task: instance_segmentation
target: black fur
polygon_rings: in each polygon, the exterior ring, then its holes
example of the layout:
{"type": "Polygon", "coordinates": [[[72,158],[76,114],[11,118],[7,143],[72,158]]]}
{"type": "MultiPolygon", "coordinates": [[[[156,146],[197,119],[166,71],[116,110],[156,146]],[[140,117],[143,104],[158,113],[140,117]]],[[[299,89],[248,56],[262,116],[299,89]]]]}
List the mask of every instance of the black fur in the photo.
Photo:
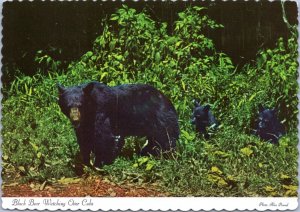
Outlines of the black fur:
{"type": "Polygon", "coordinates": [[[211,128],[215,129],[218,127],[218,123],[211,111],[209,105],[202,106],[196,101],[194,101],[194,106],[191,123],[195,125],[197,133],[205,135],[204,136],[206,140],[207,138],[208,140],[209,136],[207,129],[209,127],[213,127],[211,128]]]}
{"type": "Polygon", "coordinates": [[[59,104],[64,114],[70,118],[70,108],[77,105],[81,114],[80,123],[72,122],[75,128],[78,141],[85,164],[89,164],[91,150],[96,155],[95,166],[99,166],[112,163],[119,153],[124,144],[124,138],[127,136],[144,136],[148,138],[148,143],[145,148],[141,150],[141,155],[157,155],[163,152],[168,152],[174,150],[176,146],[176,141],[179,137],[179,133],[178,118],[175,110],[170,100],[152,86],[140,84],[132,84],[109,87],[101,83],[96,82],[92,82],[87,84],[68,88],[59,87],[59,104]]]}
{"type": "Polygon", "coordinates": [[[267,109],[260,105],[259,107],[259,111],[257,124],[256,129],[256,133],[260,138],[264,140],[269,141],[274,144],[278,144],[279,138],[285,133],[284,130],[283,126],[279,121],[276,114],[276,109],[267,109]]]}

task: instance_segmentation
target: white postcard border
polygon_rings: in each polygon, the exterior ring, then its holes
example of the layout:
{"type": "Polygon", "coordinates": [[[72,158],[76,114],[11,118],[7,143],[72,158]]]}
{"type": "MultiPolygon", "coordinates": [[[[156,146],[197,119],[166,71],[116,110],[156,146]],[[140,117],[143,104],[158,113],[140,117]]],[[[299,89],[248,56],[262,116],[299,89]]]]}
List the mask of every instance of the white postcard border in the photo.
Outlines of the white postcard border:
{"type": "MultiPolygon", "coordinates": [[[[196,211],[203,210],[207,211],[210,210],[226,210],[230,211],[239,210],[255,210],[259,211],[274,210],[284,211],[289,210],[296,210],[298,207],[298,197],[152,197],[144,197],[142,198],[134,197],[70,197],[1,197],[1,205],[0,212],[2,209],[9,210],[47,210],[51,211],[60,210],[90,210],[94,211],[101,210],[105,211],[112,210],[129,210],[133,211],[144,210],[152,210],[159,211],[176,210],[185,211],[192,210],[196,211]]],[[[300,23],[300,11],[298,2],[298,22],[300,23]]],[[[300,70],[299,65],[298,70],[299,76],[297,81],[300,86],[300,70]]],[[[2,11],[2,5],[5,0],[0,0],[0,7],[2,11]]],[[[298,171],[300,166],[300,159],[298,156],[298,171]]],[[[298,134],[300,131],[300,120],[298,125],[298,134]]],[[[300,25],[298,23],[298,32],[300,32],[300,25]]],[[[300,44],[300,36],[298,36],[298,44],[300,44]]],[[[0,42],[0,49],[2,49],[2,42],[0,42]]],[[[2,94],[0,91],[0,101],[2,98],[2,94]]],[[[298,151],[300,148],[300,141],[298,144],[298,151]]],[[[300,192],[300,187],[298,187],[298,196],[300,192]]],[[[300,45],[297,50],[300,54],[300,45]]],[[[297,58],[300,65],[300,56],[297,58]]],[[[300,112],[300,103],[297,105],[300,112]]],[[[300,99],[300,91],[298,94],[298,99],[300,99]]],[[[2,143],[2,139],[0,135],[0,144],[2,143]]],[[[2,184],[2,180],[0,175],[0,184],[2,184]]],[[[2,83],[0,79],[0,87],[2,87],[2,83]]],[[[2,151],[0,147],[0,155],[2,155],[2,151]]],[[[0,52],[0,59],[2,59],[2,55],[0,52]]],[[[300,113],[298,115],[298,121],[300,118],[300,113]]],[[[0,129],[2,128],[2,124],[0,122],[0,129]]],[[[0,76],[3,74],[0,70],[0,76]]],[[[0,171],[2,170],[2,166],[0,166],[0,171]]],[[[2,26],[1,24],[0,29],[2,31],[2,26]]],[[[0,109],[0,117],[2,117],[1,113],[0,109]]],[[[0,36],[2,39],[2,32],[0,36]]],[[[2,160],[0,156],[0,163],[2,160]]],[[[298,176],[298,180],[300,180],[299,175],[298,176]]],[[[1,13],[0,17],[3,18],[1,13]]],[[[2,67],[1,62],[0,67],[2,67]]]]}
{"type": "Polygon", "coordinates": [[[27,209],[32,210],[48,210],[52,211],[57,210],[90,210],[94,211],[99,210],[107,211],[110,210],[116,211],[117,210],[129,210],[133,211],[144,210],[162,210],[160,211],[175,210],[185,211],[192,210],[226,210],[230,211],[237,210],[256,210],[260,211],[271,210],[280,210],[278,211],[295,210],[298,206],[298,197],[266,197],[262,198],[252,197],[175,197],[144,197],[140,198],[130,197],[86,197],[82,198],[64,197],[2,197],[2,208],[12,210],[14,209],[23,210],[27,209]]]}

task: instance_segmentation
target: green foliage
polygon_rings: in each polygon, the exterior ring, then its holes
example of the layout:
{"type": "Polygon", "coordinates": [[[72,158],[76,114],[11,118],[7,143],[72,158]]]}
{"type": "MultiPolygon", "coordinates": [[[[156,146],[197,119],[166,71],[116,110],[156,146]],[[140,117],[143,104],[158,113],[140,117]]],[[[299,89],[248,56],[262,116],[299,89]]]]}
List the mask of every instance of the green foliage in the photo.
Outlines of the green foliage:
{"type": "Polygon", "coordinates": [[[292,35],[288,42],[280,38],[273,49],[266,49],[259,52],[255,63],[246,65],[240,69],[236,69],[227,55],[216,50],[213,41],[206,36],[206,31],[224,27],[208,17],[205,13],[206,7],[191,7],[178,14],[178,20],[174,22],[172,33],[167,33],[167,24],[154,22],[145,11],[140,13],[125,5],[109,18],[103,21],[103,31],[96,39],[91,50],[87,52],[77,61],[72,62],[65,70],[60,70],[62,64],[40,50],[35,60],[40,66],[40,73],[32,77],[19,75],[11,85],[4,87],[2,130],[3,142],[3,178],[23,176],[27,178],[44,181],[50,178],[73,177],[78,173],[77,166],[80,162],[78,155],[78,147],[72,127],[57,105],[57,82],[66,86],[79,84],[94,80],[102,82],[112,86],[127,83],[148,83],[160,90],[170,98],[178,112],[181,131],[177,151],[170,160],[139,157],[135,154],[146,141],[142,138],[129,137],[122,154],[113,165],[103,167],[100,174],[106,175],[116,182],[129,181],[133,183],[156,182],[176,196],[182,195],[211,196],[295,196],[297,180],[297,97],[297,39],[292,35]],[[278,108],[280,117],[289,133],[280,140],[280,145],[276,146],[260,141],[257,137],[250,135],[251,125],[257,114],[257,106],[261,103],[266,106],[278,108]],[[208,103],[222,126],[208,142],[198,137],[190,123],[190,118],[193,106],[192,100],[196,98],[203,104],[208,103]]]}
{"type": "Polygon", "coordinates": [[[185,145],[184,149],[177,152],[173,159],[162,159],[153,161],[151,158],[135,158],[130,161],[126,160],[126,165],[121,158],[113,166],[105,166],[104,169],[112,180],[122,183],[127,181],[134,182],[158,182],[162,187],[167,189],[174,196],[185,196],[189,195],[198,196],[290,196],[296,196],[295,188],[297,184],[297,147],[297,133],[292,133],[283,137],[279,146],[275,146],[269,143],[260,141],[256,136],[237,133],[235,128],[231,127],[223,127],[211,140],[207,141],[197,138],[193,140],[193,149],[189,149],[190,145],[185,145]],[[149,163],[155,164],[150,171],[145,170],[149,163]],[[272,186],[274,193],[265,190],[266,186],[272,186]]]}
{"type": "Polygon", "coordinates": [[[2,146],[3,154],[3,163],[4,173],[9,170],[8,174],[17,173],[24,175],[29,179],[38,179],[43,180],[49,177],[71,176],[75,174],[71,168],[74,164],[75,155],[78,150],[73,131],[65,118],[61,113],[56,101],[57,98],[55,82],[50,75],[47,77],[41,75],[37,75],[31,78],[27,77],[17,78],[11,86],[9,93],[9,97],[3,103],[3,116],[2,123],[4,127],[2,133],[3,142],[2,146]]]}
{"type": "Polygon", "coordinates": [[[179,14],[179,20],[175,22],[174,33],[168,36],[166,23],[155,23],[150,17],[143,13],[137,13],[136,10],[124,7],[112,15],[110,19],[111,24],[105,25],[102,34],[95,40],[93,51],[89,51],[83,56],[81,61],[69,67],[71,72],[75,72],[74,77],[77,77],[77,82],[83,79],[100,81],[112,86],[124,83],[135,83],[139,82],[151,84],[161,90],[175,102],[182,102],[174,105],[178,111],[180,115],[186,118],[190,115],[190,111],[185,109],[191,106],[192,99],[197,98],[204,102],[216,102],[219,98],[219,91],[229,80],[229,74],[233,71],[234,67],[229,57],[222,53],[217,53],[212,40],[208,38],[203,34],[202,30],[213,29],[223,27],[206,16],[201,14],[205,8],[196,7],[190,8],[179,14]]]}
{"type": "Polygon", "coordinates": [[[222,96],[227,99],[231,103],[226,108],[233,113],[231,116],[231,121],[236,123],[239,127],[249,131],[250,124],[258,110],[258,105],[261,104],[267,107],[278,109],[279,116],[285,126],[287,131],[296,130],[298,112],[297,107],[298,102],[297,95],[298,87],[297,80],[297,70],[298,66],[297,59],[298,55],[297,48],[297,38],[292,37],[285,43],[282,38],[279,38],[274,49],[270,49],[262,50],[258,53],[258,57],[256,63],[252,65],[247,64],[240,72],[234,75],[222,96]]]}
{"type": "Polygon", "coordinates": [[[61,54],[63,50],[52,47],[46,50],[48,51],[43,51],[41,50],[37,51],[35,58],[35,61],[37,65],[37,69],[41,72],[46,73],[50,70],[53,72],[57,72],[63,66],[65,62],[53,59],[54,58],[49,55],[55,55],[57,56],[61,54]]]}

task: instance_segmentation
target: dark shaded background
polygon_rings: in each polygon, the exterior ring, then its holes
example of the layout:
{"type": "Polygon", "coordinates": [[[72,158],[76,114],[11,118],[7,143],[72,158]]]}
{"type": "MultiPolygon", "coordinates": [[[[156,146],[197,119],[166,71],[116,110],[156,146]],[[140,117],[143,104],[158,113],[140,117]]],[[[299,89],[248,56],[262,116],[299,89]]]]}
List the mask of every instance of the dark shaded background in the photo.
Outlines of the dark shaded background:
{"type": "MultiPolygon", "coordinates": [[[[92,44],[95,39],[102,31],[101,24],[101,19],[116,11],[122,4],[121,2],[100,2],[5,2],[3,5],[3,47],[2,51],[3,57],[3,64],[10,69],[17,67],[24,73],[28,75],[33,75],[36,71],[36,65],[34,62],[34,58],[38,50],[46,50],[55,59],[61,60],[67,62],[78,59],[84,53],[92,48],[92,44]],[[62,53],[57,53],[59,48],[62,53]]],[[[235,64],[243,64],[255,58],[258,49],[272,47],[275,43],[278,37],[288,37],[289,33],[282,17],[281,2],[197,2],[132,2],[125,2],[129,7],[133,7],[139,11],[146,9],[154,20],[164,22],[168,22],[169,31],[172,32],[173,23],[177,18],[177,13],[184,10],[189,5],[208,6],[207,14],[212,18],[226,27],[218,31],[207,32],[207,35],[213,39],[218,51],[222,51],[228,54],[233,60],[235,64]]],[[[297,24],[297,7],[296,2],[286,2],[285,7],[288,19],[291,24],[297,24]]]]}

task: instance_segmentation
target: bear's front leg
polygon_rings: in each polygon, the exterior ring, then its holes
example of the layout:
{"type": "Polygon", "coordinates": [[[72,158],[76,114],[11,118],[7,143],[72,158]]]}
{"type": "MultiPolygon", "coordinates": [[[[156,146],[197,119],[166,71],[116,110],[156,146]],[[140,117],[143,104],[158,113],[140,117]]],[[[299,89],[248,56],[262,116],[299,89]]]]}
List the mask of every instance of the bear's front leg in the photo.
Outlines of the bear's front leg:
{"type": "Polygon", "coordinates": [[[80,148],[80,153],[82,157],[83,163],[85,165],[90,167],[91,165],[90,160],[90,156],[92,149],[93,144],[92,143],[92,139],[90,135],[90,132],[87,130],[82,129],[78,129],[77,131],[76,129],[76,134],[78,139],[78,143],[80,148]]]}
{"type": "Polygon", "coordinates": [[[200,125],[202,126],[197,126],[197,131],[200,136],[201,134],[204,135],[205,140],[206,139],[209,139],[209,135],[207,131],[206,126],[204,126],[200,125]]]}
{"type": "Polygon", "coordinates": [[[208,140],[210,136],[209,135],[206,129],[205,129],[203,133],[204,133],[204,137],[207,141],[208,140]]]}

